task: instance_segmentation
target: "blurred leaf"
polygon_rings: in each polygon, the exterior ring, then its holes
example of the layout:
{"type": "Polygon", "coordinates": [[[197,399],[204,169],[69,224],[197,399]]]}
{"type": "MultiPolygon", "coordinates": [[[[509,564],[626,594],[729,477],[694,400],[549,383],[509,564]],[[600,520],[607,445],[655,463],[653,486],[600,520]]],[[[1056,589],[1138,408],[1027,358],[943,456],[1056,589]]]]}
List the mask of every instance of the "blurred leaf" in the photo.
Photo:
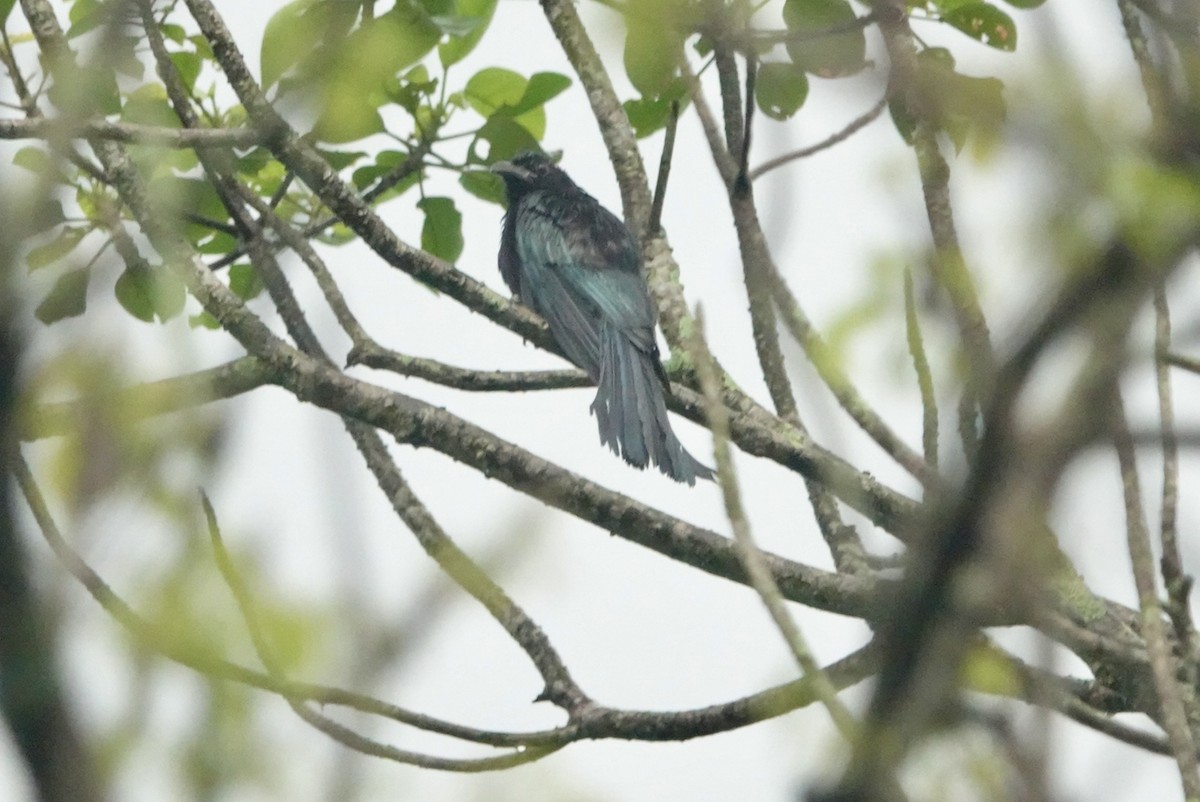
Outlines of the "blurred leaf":
{"type": "Polygon", "coordinates": [[[478,198],[488,202],[503,206],[505,202],[505,194],[502,180],[496,175],[484,170],[470,170],[462,173],[459,178],[460,185],[467,191],[478,198]]]}
{"type": "MultiPolygon", "coordinates": [[[[195,214],[219,222],[228,221],[227,211],[210,182],[201,178],[184,178],[166,173],[152,177],[147,186],[150,202],[157,208],[181,218],[187,213],[195,214]]],[[[188,223],[183,226],[184,233],[192,243],[198,243],[211,235],[212,229],[208,226],[196,223],[188,223]]]]}
{"type": "Polygon", "coordinates": [[[250,300],[258,296],[264,288],[261,280],[257,272],[251,264],[241,263],[233,265],[230,269],[230,276],[229,285],[232,292],[244,301],[250,300]]]}
{"type": "Polygon", "coordinates": [[[768,116],[776,120],[786,120],[796,113],[803,105],[810,90],[805,70],[793,64],[777,63],[766,63],[761,66],[758,72],[755,87],[755,96],[758,107],[768,116]]]}
{"type": "Polygon", "coordinates": [[[15,0],[0,0],[0,25],[4,24],[13,9],[15,5],[15,0]]]}
{"type": "Polygon", "coordinates": [[[66,222],[66,218],[61,201],[54,198],[45,197],[38,201],[29,221],[28,233],[39,234],[66,222]]]}
{"type": "Polygon", "coordinates": [[[237,237],[224,231],[210,231],[204,239],[198,241],[198,249],[200,253],[207,255],[223,255],[231,252],[241,244],[237,237]]]}
{"type": "Polygon", "coordinates": [[[624,53],[624,67],[631,83],[645,97],[660,97],[671,88],[678,71],[681,54],[682,37],[677,30],[667,24],[642,20],[628,25],[624,53]]]}
{"type": "Polygon", "coordinates": [[[71,7],[68,17],[70,24],[66,34],[68,39],[74,38],[96,28],[104,21],[105,7],[101,0],[75,0],[71,7]]]}
{"type": "Polygon", "coordinates": [[[198,314],[189,316],[188,321],[189,325],[193,328],[204,328],[212,330],[217,330],[221,328],[221,323],[206,310],[198,314]]]}
{"type": "Polygon", "coordinates": [[[317,151],[334,170],[341,171],[367,155],[365,151],[341,151],[317,148],[317,151]]]}
{"type": "Polygon", "coordinates": [[[26,264],[31,272],[58,262],[72,252],[79,244],[87,232],[87,228],[79,227],[64,226],[55,238],[44,244],[31,249],[26,257],[26,264]]]}
{"type": "Polygon", "coordinates": [[[323,232],[317,237],[320,242],[336,246],[342,245],[357,239],[357,234],[351,229],[340,221],[335,223],[323,232]]]}
{"type": "Polygon", "coordinates": [[[389,99],[385,89],[398,72],[423,57],[437,44],[442,35],[422,9],[410,2],[401,1],[383,15],[367,22],[336,44],[329,47],[323,58],[326,73],[315,75],[322,83],[323,109],[314,131],[324,141],[338,143],[353,141],[385,129],[377,108],[389,99]]]}
{"type": "Polygon", "coordinates": [[[48,325],[63,319],[80,315],[86,310],[86,299],[90,270],[85,267],[69,271],[60,276],[48,294],[34,312],[37,319],[43,323],[48,325]]]}
{"type": "Polygon", "coordinates": [[[1008,51],[1015,50],[1017,43],[1017,31],[1011,16],[998,8],[985,2],[972,2],[953,9],[942,15],[942,20],[977,40],[997,49],[1008,51]]]}
{"type": "Polygon", "coordinates": [[[117,280],[114,291],[119,302],[131,315],[144,322],[152,322],[156,316],[164,322],[179,314],[182,310],[186,299],[186,291],[182,282],[171,272],[164,268],[141,267],[126,269],[117,280]]]}
{"type": "Polygon", "coordinates": [[[63,175],[60,169],[47,152],[43,150],[38,146],[31,145],[22,148],[13,155],[13,164],[28,170],[38,176],[52,181],[59,182],[63,180],[63,175]]]}
{"type": "Polygon", "coordinates": [[[115,73],[108,70],[88,69],[60,62],[53,83],[47,91],[48,96],[55,106],[77,117],[87,117],[94,114],[107,115],[119,114],[121,107],[121,97],[115,73]]]}
{"type": "Polygon", "coordinates": [[[1024,9],[1033,9],[1041,6],[1046,0],[1004,0],[1007,4],[1015,8],[1024,9]]]}
{"type": "MultiPolygon", "coordinates": [[[[865,36],[862,28],[835,34],[825,35],[787,43],[787,49],[793,63],[810,73],[823,77],[835,77],[849,75],[860,71],[865,65],[865,36]]],[[[783,17],[788,30],[797,33],[817,34],[836,27],[852,23],[856,20],[856,15],[847,0],[786,0],[783,10],[783,17]]]]}
{"type": "Polygon", "coordinates": [[[461,34],[453,35],[445,42],[438,46],[439,57],[444,67],[457,63],[472,51],[488,28],[497,5],[497,0],[456,0],[455,5],[456,17],[470,23],[469,27],[461,34]]]}
{"type": "Polygon", "coordinates": [[[203,65],[203,61],[197,53],[185,51],[172,52],[169,57],[189,93],[194,90],[195,84],[203,65]]]}
{"type": "Polygon", "coordinates": [[[276,83],[282,75],[299,62],[323,39],[328,29],[324,16],[318,9],[329,4],[320,0],[296,0],[280,8],[268,21],[265,27],[260,50],[260,77],[264,90],[276,83]]]}
{"type": "Polygon", "coordinates": [[[146,84],[128,94],[120,116],[125,122],[172,128],[181,128],[181,122],[168,100],[165,88],[160,84],[146,84]]]}
{"type": "Polygon", "coordinates": [[[182,26],[171,23],[165,23],[158,28],[165,38],[177,44],[182,44],[186,37],[186,31],[182,26]]]}
{"type": "Polygon", "coordinates": [[[139,38],[127,37],[116,37],[105,54],[106,58],[116,71],[126,76],[140,80],[145,74],[145,64],[139,56],[137,51],[142,42],[139,38]]]}
{"type": "Polygon", "coordinates": [[[981,643],[970,648],[961,669],[963,686],[971,690],[1000,696],[1019,697],[1023,686],[1022,679],[1011,659],[989,644],[981,643]]]}
{"type": "MultiPolygon", "coordinates": [[[[1004,99],[1002,82],[994,78],[966,76],[955,71],[953,55],[944,48],[928,48],[918,54],[918,91],[933,125],[950,136],[960,151],[970,134],[993,134],[1006,119],[1006,104],[1004,99]]],[[[915,124],[901,94],[889,99],[889,109],[896,127],[907,142],[911,143],[915,124]]]]}
{"type": "Polygon", "coordinates": [[[417,206],[425,213],[425,221],[422,229],[421,244],[423,249],[451,263],[455,262],[462,252],[464,243],[461,227],[462,217],[451,198],[443,197],[427,197],[418,202],[417,206]]]}

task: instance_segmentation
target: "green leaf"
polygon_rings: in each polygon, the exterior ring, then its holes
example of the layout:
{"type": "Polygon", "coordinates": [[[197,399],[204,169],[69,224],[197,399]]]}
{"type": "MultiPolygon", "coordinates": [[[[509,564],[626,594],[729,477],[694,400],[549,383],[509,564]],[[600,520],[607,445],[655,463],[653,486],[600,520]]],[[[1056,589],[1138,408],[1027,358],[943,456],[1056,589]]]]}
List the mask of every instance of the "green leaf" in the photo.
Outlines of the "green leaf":
{"type": "Polygon", "coordinates": [[[123,75],[139,80],[143,78],[146,66],[137,52],[142,43],[141,39],[133,37],[115,37],[107,49],[105,57],[115,70],[123,75]]]}
{"type": "MultiPolygon", "coordinates": [[[[375,163],[356,169],[352,175],[352,181],[358,190],[363,190],[372,185],[381,178],[390,173],[399,165],[407,160],[409,154],[399,151],[381,151],[376,157],[375,163]]],[[[375,198],[373,202],[377,204],[402,194],[419,182],[422,170],[418,169],[412,171],[396,184],[375,198]]]]}
{"type": "Polygon", "coordinates": [[[73,65],[60,64],[53,83],[47,91],[48,96],[55,106],[66,111],[72,116],[83,118],[96,114],[105,115],[119,114],[121,107],[121,98],[115,73],[110,70],[80,68],[73,65]]]}
{"type": "Polygon", "coordinates": [[[221,328],[221,323],[206,310],[198,314],[189,316],[188,323],[192,328],[204,328],[212,330],[217,330],[221,328]]]}
{"type": "Polygon", "coordinates": [[[182,281],[165,268],[152,269],[144,267],[126,269],[116,282],[114,292],[119,302],[131,315],[145,322],[152,322],[156,316],[164,322],[179,314],[182,310],[186,299],[186,291],[182,281]]]}
{"type": "Polygon", "coordinates": [[[462,217],[451,198],[443,197],[427,197],[418,202],[417,206],[425,213],[425,221],[422,229],[421,240],[422,248],[432,254],[452,263],[461,255],[464,243],[461,227],[462,217]]]}
{"type": "Polygon", "coordinates": [[[63,174],[56,163],[52,160],[48,153],[37,146],[30,145],[22,148],[14,154],[13,164],[28,170],[38,176],[55,182],[60,182],[64,180],[63,174]]]}
{"type": "Polygon", "coordinates": [[[281,8],[268,21],[265,27],[260,50],[260,76],[264,90],[276,83],[280,77],[309,53],[323,37],[325,27],[319,14],[309,12],[320,0],[296,0],[281,8]]]}
{"type": "Polygon", "coordinates": [[[1041,6],[1046,0],[1004,0],[1007,4],[1015,8],[1022,9],[1033,9],[1041,6]]]}
{"type": "Polygon", "coordinates": [[[123,308],[136,318],[145,322],[151,322],[154,318],[154,304],[152,296],[147,287],[148,282],[143,277],[146,272],[144,268],[140,270],[126,269],[118,279],[114,288],[114,294],[123,308]]]}
{"type": "MultiPolygon", "coordinates": [[[[949,135],[959,151],[971,133],[992,134],[1006,119],[1006,105],[1003,94],[1003,83],[997,79],[968,76],[955,72],[953,56],[945,48],[930,48],[918,53],[918,89],[931,123],[939,130],[949,135]]],[[[889,109],[898,130],[907,142],[911,144],[916,122],[905,105],[903,95],[897,95],[889,100],[889,109]]]]}
{"type": "Polygon", "coordinates": [[[424,56],[438,43],[441,33],[421,8],[409,2],[401,0],[385,14],[366,23],[336,44],[329,47],[324,55],[325,74],[314,76],[320,79],[323,92],[323,109],[315,129],[318,138],[328,142],[340,143],[352,141],[385,130],[377,108],[388,100],[386,88],[399,72],[424,56]]]}
{"type": "Polygon", "coordinates": [[[572,81],[568,76],[551,72],[539,72],[531,75],[521,97],[512,110],[514,115],[519,115],[541,106],[570,87],[572,81]]]}
{"type": "Polygon", "coordinates": [[[318,152],[334,170],[339,171],[346,168],[367,155],[364,151],[342,151],[323,149],[317,148],[318,152]]]}
{"type": "Polygon", "coordinates": [[[26,262],[30,272],[35,271],[60,261],[68,255],[76,248],[87,233],[87,229],[80,227],[63,227],[57,236],[48,242],[30,250],[26,257],[26,262]]]}
{"type": "Polygon", "coordinates": [[[807,76],[803,69],[793,64],[779,63],[766,63],[761,66],[758,72],[755,85],[755,96],[758,107],[768,116],[776,120],[786,120],[796,113],[802,106],[807,98],[809,87],[807,76]]]}
{"type": "Polygon", "coordinates": [[[194,88],[204,62],[197,53],[184,51],[170,53],[169,57],[187,90],[191,92],[194,88]]]}
{"type": "Polygon", "coordinates": [[[471,108],[486,118],[491,116],[503,106],[515,107],[522,99],[529,81],[518,73],[504,68],[492,67],[480,70],[469,79],[464,90],[464,96],[471,108]]]}
{"type": "Polygon", "coordinates": [[[13,9],[15,5],[15,0],[0,0],[0,25],[4,24],[13,9]]]}
{"type": "Polygon", "coordinates": [[[258,296],[264,288],[261,280],[257,272],[251,264],[240,263],[233,265],[230,269],[229,285],[232,292],[244,301],[250,300],[258,296]]]}
{"type": "Polygon", "coordinates": [[[972,2],[953,9],[942,16],[943,21],[964,32],[969,36],[994,48],[1006,51],[1014,51],[1017,44],[1017,32],[1015,24],[1009,15],[995,6],[982,2],[972,2]]]}
{"type": "Polygon", "coordinates": [[[177,44],[182,44],[186,37],[186,31],[182,26],[171,23],[165,23],[158,28],[165,38],[177,44]]]}
{"type": "MultiPolygon", "coordinates": [[[[147,190],[151,202],[155,208],[179,215],[185,212],[196,214],[219,221],[225,221],[228,217],[224,206],[211,183],[201,178],[183,178],[171,175],[158,175],[148,182],[147,190]]],[[[193,239],[197,239],[212,230],[202,226],[188,225],[188,229],[200,229],[195,232],[188,232],[193,239]]]]}
{"type": "Polygon", "coordinates": [[[66,222],[66,217],[60,200],[53,198],[43,197],[37,201],[29,220],[29,227],[26,233],[39,234],[66,222]]]}
{"type": "Polygon", "coordinates": [[[196,242],[199,252],[206,255],[224,255],[230,253],[240,245],[238,238],[224,231],[210,231],[208,235],[196,242]]]}
{"type": "Polygon", "coordinates": [[[75,38],[94,29],[104,22],[105,16],[105,6],[100,0],[75,0],[68,15],[70,25],[66,34],[68,39],[75,38]]]}
{"type": "Polygon", "coordinates": [[[181,127],[180,121],[168,100],[165,88],[160,84],[148,84],[138,88],[129,94],[121,111],[121,119],[126,122],[143,124],[155,126],[177,128],[181,127]]]}
{"type": "MultiPolygon", "coordinates": [[[[861,28],[834,34],[817,36],[787,43],[787,49],[793,63],[810,73],[823,77],[835,77],[849,75],[860,71],[865,65],[865,36],[861,28]]],[[[786,0],[783,10],[784,22],[789,30],[795,33],[822,34],[826,30],[855,22],[856,16],[847,0],[786,0]]]]}
{"type": "Polygon", "coordinates": [[[464,189],[476,197],[488,202],[503,206],[506,198],[503,183],[499,176],[484,170],[471,170],[463,172],[460,176],[459,183],[464,189]]]}
{"type": "Polygon", "coordinates": [[[506,118],[513,120],[536,141],[545,134],[545,110],[536,100],[540,97],[552,97],[564,88],[560,80],[551,73],[538,73],[544,77],[535,82],[515,72],[502,68],[484,68],[471,77],[463,91],[463,95],[468,105],[491,122],[506,118]]]}
{"type": "Polygon", "coordinates": [[[672,101],[680,102],[681,108],[686,106],[686,91],[682,81],[677,81],[674,87],[661,98],[640,98],[627,101],[622,105],[638,139],[649,136],[665,127],[670,117],[672,101]]]}
{"type": "Polygon", "coordinates": [[[85,267],[67,272],[60,276],[46,297],[36,309],[34,313],[38,320],[47,325],[69,317],[78,316],[86,310],[86,297],[90,270],[85,267]]]}
{"type": "Polygon", "coordinates": [[[627,30],[624,53],[624,65],[630,82],[645,97],[660,97],[671,88],[678,71],[682,38],[674,28],[666,24],[644,22],[630,25],[627,30]]]}
{"type": "Polygon", "coordinates": [[[455,3],[457,18],[471,22],[469,30],[463,34],[450,36],[449,40],[439,45],[438,49],[439,57],[443,66],[447,67],[460,61],[473,50],[490,25],[498,0],[459,0],[455,3]]]}
{"type": "Polygon", "coordinates": [[[526,128],[514,120],[503,116],[492,116],[479,130],[469,150],[469,158],[472,163],[489,165],[501,160],[509,159],[524,150],[538,150],[537,142],[526,128]],[[489,145],[486,157],[478,152],[479,145],[484,142],[489,145]]]}

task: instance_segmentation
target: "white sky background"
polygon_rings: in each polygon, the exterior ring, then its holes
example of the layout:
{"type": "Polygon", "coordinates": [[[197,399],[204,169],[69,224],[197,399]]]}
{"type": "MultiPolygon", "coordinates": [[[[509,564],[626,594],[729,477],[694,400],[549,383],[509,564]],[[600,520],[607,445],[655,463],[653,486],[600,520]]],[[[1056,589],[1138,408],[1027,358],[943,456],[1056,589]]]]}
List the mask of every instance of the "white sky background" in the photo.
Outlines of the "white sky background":
{"type": "MultiPolygon", "coordinates": [[[[727,701],[794,676],[791,660],[752,591],[680,565],[531,501],[432,452],[393,447],[403,471],[447,531],[473,556],[486,554],[516,530],[518,550],[500,582],[546,631],[585,690],[601,702],[631,708],[680,709],[727,701]]],[[[272,591],[301,602],[346,598],[402,622],[433,567],[392,514],[335,418],[268,389],[220,407],[238,418],[227,434],[221,475],[208,486],[231,545],[252,544],[268,565],[272,591]]],[[[920,443],[920,407],[903,340],[900,271],[871,268],[884,258],[920,273],[928,236],[913,159],[886,117],[831,151],[777,171],[756,185],[760,209],[778,262],[817,326],[828,325],[879,282],[890,308],[850,349],[847,373],[911,444],[920,443]]],[[[786,800],[820,776],[836,747],[825,713],[813,707],[755,727],[681,744],[580,743],[533,765],[489,776],[443,774],[370,760],[366,798],[426,800],[786,800]]],[[[558,723],[558,711],[528,703],[540,688],[529,662],[477,605],[465,598],[433,621],[414,657],[392,674],[379,695],[396,703],[479,727],[533,729],[558,723]]],[[[536,453],[690,521],[728,532],[717,486],[681,487],[656,473],[633,471],[598,444],[588,389],[514,395],[471,395],[356,368],[355,373],[451,409],[536,453]]],[[[1044,213],[1045,172],[1029,153],[1007,145],[983,165],[966,156],[954,161],[954,191],[960,232],[1000,348],[1045,299],[1032,294],[1047,284],[1038,244],[1023,232],[1044,213]]],[[[1030,119],[1042,114],[1020,85],[1057,56],[1081,83],[1083,97],[1135,131],[1146,113],[1114,3],[1051,0],[1038,12],[1014,12],[1022,39],[1016,54],[1001,54],[925,23],[917,33],[950,44],[964,73],[1005,77],[1011,117],[1030,119]]],[[[697,121],[689,113],[681,123],[664,218],[690,301],[704,304],[711,347],[745,389],[767,401],[754,354],[732,223],[697,121]]],[[[334,271],[368,331],[384,345],[471,368],[560,368],[562,364],[387,267],[360,245],[326,251],[334,271]]],[[[1115,462],[1106,451],[1071,470],[1058,515],[1066,547],[1097,591],[1133,604],[1115,462]]],[[[1054,718],[1054,786],[1066,798],[1120,800],[1175,797],[1174,765],[1054,718]]],[[[111,302],[111,284],[95,292],[87,318],[54,326],[49,336],[89,336],[112,350],[141,354],[145,378],[156,378],[234,358],[240,351],[227,335],[140,324],[111,302]]],[[[830,566],[799,477],[740,454],[737,462],[752,525],[762,546],[807,563],[830,566]]],[[[130,668],[114,657],[115,626],[82,592],[65,593],[75,624],[63,661],[82,715],[105,723],[122,708],[130,668]]],[[[571,73],[535,2],[504,2],[479,49],[451,73],[457,85],[484,65],[571,73]]],[[[823,138],[868,108],[879,95],[875,79],[814,83],[806,108],[787,126],[758,117],[753,163],[823,138]]],[[[162,543],[174,536],[153,522],[131,527],[128,508],[109,507],[92,514],[80,535],[89,559],[119,589],[162,560],[162,543]]],[[[584,96],[577,85],[549,104],[546,148],[565,150],[563,166],[582,186],[619,213],[618,191],[584,96]]],[[[848,424],[789,343],[797,395],[817,439],[908,494],[915,486],[848,424]]],[[[280,786],[270,798],[249,790],[236,799],[315,799],[339,747],[309,729],[276,700],[267,703],[267,725],[289,748],[280,786]]],[[[501,211],[465,196],[449,177],[434,176],[427,194],[452,194],[464,214],[466,246],[459,268],[505,292],[494,263],[501,211]]],[[[863,643],[862,623],[793,608],[825,663],[863,643]]],[[[184,668],[169,668],[171,689],[150,719],[168,742],[195,714],[197,678],[184,668]]],[[[218,1],[249,62],[257,65],[262,26],[279,4],[218,1]]],[[[170,799],[173,779],[148,759],[113,789],[115,800],[170,799]]],[[[347,347],[302,267],[293,261],[289,272],[336,358],[347,347]]],[[[618,65],[621,32],[614,14],[589,2],[580,8],[606,58],[618,65]]],[[[419,241],[420,218],[407,196],[384,207],[384,215],[409,242],[419,241]]],[[[19,799],[29,791],[0,740],[0,799],[19,799]]],[[[1174,316],[1184,326],[1196,320],[1198,283],[1183,276],[1174,316]]],[[[1182,422],[1195,423],[1196,379],[1175,374],[1182,422]]],[[[699,427],[676,419],[681,436],[696,455],[709,462],[711,442],[699,427]]],[[[456,746],[386,729],[375,733],[403,747],[456,750],[456,746]]],[[[1197,502],[1184,496],[1180,525],[1185,538],[1197,528],[1197,502]]],[[[641,143],[652,176],[661,145],[661,134],[641,143]]],[[[943,442],[953,441],[952,405],[943,411],[943,442]]],[[[1129,407],[1150,412],[1154,398],[1135,393],[1129,407]]],[[[1195,486],[1195,461],[1186,463],[1182,487],[1195,486]]],[[[1145,486],[1151,500],[1158,484],[1147,460],[1145,486]]],[[[949,342],[930,326],[929,345],[949,342]]],[[[891,550],[891,538],[872,535],[872,542],[891,550]]]]}

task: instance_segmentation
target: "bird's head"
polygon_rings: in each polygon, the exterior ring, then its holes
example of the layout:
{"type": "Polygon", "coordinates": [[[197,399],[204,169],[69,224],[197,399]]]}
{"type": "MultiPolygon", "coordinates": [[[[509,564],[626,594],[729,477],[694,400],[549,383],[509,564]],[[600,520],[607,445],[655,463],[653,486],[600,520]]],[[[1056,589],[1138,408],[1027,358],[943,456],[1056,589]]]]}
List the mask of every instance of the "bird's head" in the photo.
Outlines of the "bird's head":
{"type": "Polygon", "coordinates": [[[510,202],[535,189],[564,190],[575,189],[575,185],[567,175],[545,154],[533,151],[524,151],[510,160],[497,162],[490,167],[491,171],[503,179],[510,202]]]}

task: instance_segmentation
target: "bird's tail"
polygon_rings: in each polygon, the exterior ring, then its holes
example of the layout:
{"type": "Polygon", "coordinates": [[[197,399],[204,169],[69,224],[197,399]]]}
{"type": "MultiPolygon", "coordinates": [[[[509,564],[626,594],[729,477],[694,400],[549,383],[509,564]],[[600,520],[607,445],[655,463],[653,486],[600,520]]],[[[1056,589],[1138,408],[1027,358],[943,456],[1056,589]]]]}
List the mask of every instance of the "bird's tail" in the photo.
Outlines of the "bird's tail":
{"type": "Polygon", "coordinates": [[[601,365],[597,394],[591,408],[597,418],[601,440],[630,464],[643,469],[650,462],[675,481],[694,485],[696,478],[713,479],[713,472],[687,452],[674,433],[667,416],[660,364],[656,353],[643,350],[616,327],[603,323],[601,329],[601,365]]]}

